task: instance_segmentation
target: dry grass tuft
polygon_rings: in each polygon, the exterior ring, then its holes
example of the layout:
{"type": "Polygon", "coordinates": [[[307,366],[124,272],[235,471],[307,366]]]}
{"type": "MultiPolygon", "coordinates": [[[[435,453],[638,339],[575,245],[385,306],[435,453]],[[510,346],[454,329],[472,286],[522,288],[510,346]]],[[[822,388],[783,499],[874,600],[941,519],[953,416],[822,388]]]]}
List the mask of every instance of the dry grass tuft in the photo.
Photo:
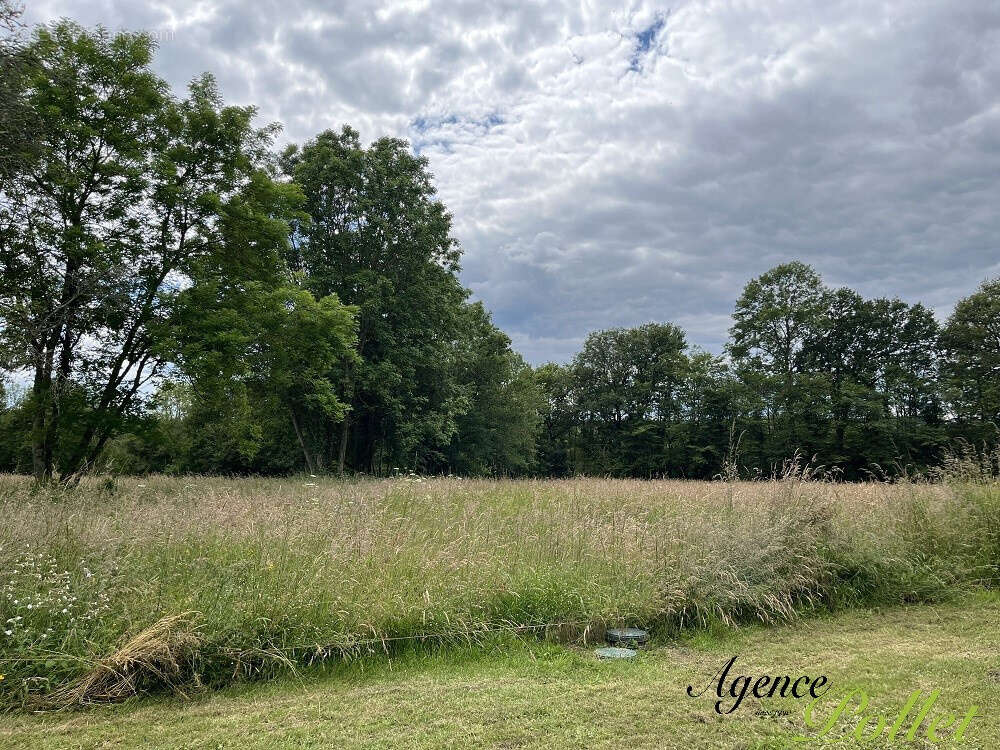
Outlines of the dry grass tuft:
{"type": "Polygon", "coordinates": [[[48,708],[65,709],[89,704],[119,701],[137,694],[147,687],[168,688],[182,695],[191,683],[197,684],[197,676],[192,667],[201,641],[193,624],[193,612],[164,617],[132,638],[78,680],[47,695],[43,704],[48,708]]]}

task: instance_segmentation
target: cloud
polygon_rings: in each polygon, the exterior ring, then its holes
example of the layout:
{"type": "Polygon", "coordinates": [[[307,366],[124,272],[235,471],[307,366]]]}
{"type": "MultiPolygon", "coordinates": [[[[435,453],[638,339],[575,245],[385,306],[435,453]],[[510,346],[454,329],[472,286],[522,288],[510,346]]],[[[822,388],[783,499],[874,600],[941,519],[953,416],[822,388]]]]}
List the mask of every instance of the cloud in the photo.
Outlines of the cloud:
{"type": "Polygon", "coordinates": [[[89,24],[151,29],[162,40],[156,66],[179,89],[202,69],[215,72],[229,101],[258,104],[262,119],[285,123],[284,139],[300,141],[325,128],[351,122],[367,140],[385,134],[407,137],[428,159],[465,251],[463,279],[532,362],[569,359],[589,330],[665,319],[685,327],[691,341],[717,351],[725,340],[731,308],[745,281],[779,262],[797,258],[815,265],[829,283],[930,304],[943,315],[987,275],[1000,274],[1000,182],[1000,8],[991,2],[694,1],[672,6],[457,0],[394,3],[269,0],[247,6],[230,0],[137,4],[120,0],[41,0],[28,9],[33,21],[67,15],[89,24]]]}

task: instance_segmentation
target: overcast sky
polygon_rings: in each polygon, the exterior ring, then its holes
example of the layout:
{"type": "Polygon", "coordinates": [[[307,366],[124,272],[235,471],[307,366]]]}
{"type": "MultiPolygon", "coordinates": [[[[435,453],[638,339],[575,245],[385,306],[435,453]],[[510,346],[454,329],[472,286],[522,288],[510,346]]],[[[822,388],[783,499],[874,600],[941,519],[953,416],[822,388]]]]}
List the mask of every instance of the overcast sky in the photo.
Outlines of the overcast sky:
{"type": "Polygon", "coordinates": [[[929,304],[944,318],[956,301],[1000,268],[1000,4],[994,1],[893,2],[814,0],[673,3],[668,5],[457,0],[401,2],[293,0],[137,2],[133,0],[27,0],[30,22],[68,16],[83,23],[152,31],[161,42],[155,66],[179,91],[201,70],[215,73],[229,102],[258,104],[262,120],[284,123],[283,140],[301,141],[324,129],[351,123],[366,141],[387,134],[405,137],[427,157],[465,253],[462,278],[531,363],[570,359],[589,330],[657,320],[682,325],[692,342],[717,352],[725,340],[732,306],[745,281],[778,263],[797,258],[814,265],[828,283],[929,304]]]}

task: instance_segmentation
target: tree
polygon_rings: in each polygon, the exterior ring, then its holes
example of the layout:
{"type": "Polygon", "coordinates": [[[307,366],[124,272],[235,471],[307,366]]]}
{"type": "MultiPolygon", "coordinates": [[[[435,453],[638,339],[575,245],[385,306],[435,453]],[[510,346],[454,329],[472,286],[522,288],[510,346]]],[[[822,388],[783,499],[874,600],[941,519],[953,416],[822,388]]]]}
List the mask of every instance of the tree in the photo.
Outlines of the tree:
{"type": "Polygon", "coordinates": [[[579,424],[578,410],[575,401],[576,395],[571,367],[547,362],[534,370],[534,379],[540,394],[540,425],[537,448],[537,464],[542,475],[562,477],[575,474],[579,469],[575,454],[579,424]]]}
{"type": "Polygon", "coordinates": [[[328,420],[343,419],[347,406],[336,397],[336,381],[330,376],[354,358],[354,309],[341,304],[334,294],[317,301],[309,291],[287,284],[273,284],[274,279],[240,280],[237,271],[226,275],[203,277],[182,293],[174,320],[174,358],[192,389],[193,465],[216,470],[249,471],[269,432],[290,424],[305,469],[312,473],[323,468],[324,452],[310,432],[307,416],[319,415],[328,420]]]}
{"type": "Polygon", "coordinates": [[[466,292],[457,279],[460,251],[451,234],[451,218],[436,196],[425,158],[414,156],[404,141],[384,137],[363,149],[357,132],[345,126],[340,132],[326,131],[301,147],[290,147],[281,159],[285,171],[304,192],[309,222],[296,225],[289,265],[305,274],[305,284],[318,298],[332,293],[358,309],[357,360],[343,376],[339,397],[351,407],[328,442],[341,472],[347,467],[378,472],[393,466],[429,467],[443,460],[457,429],[456,420],[466,406],[460,387],[448,374],[466,292]]]}
{"type": "Polygon", "coordinates": [[[456,371],[453,376],[462,388],[468,406],[457,418],[457,430],[448,451],[448,466],[451,471],[467,475],[515,475],[527,473],[534,465],[541,406],[541,396],[530,368],[512,348],[509,337],[493,325],[489,314],[479,301],[464,307],[455,357],[456,371]]]}
{"type": "Polygon", "coordinates": [[[686,361],[683,353],[687,345],[682,331],[674,325],[650,323],[636,328],[599,331],[589,335],[573,363],[575,398],[581,421],[587,433],[591,470],[601,473],[650,475],[665,472],[670,450],[675,447],[668,434],[670,425],[680,418],[679,392],[686,361]]]}
{"type": "Polygon", "coordinates": [[[676,442],[683,446],[678,452],[678,459],[670,468],[671,474],[695,478],[711,478],[725,471],[725,461],[738,458],[735,454],[744,425],[737,407],[738,403],[737,386],[727,363],[723,358],[695,348],[687,354],[679,391],[679,399],[682,409],[680,420],[675,428],[676,442]]]}
{"type": "Polygon", "coordinates": [[[762,460],[779,461],[811,441],[814,431],[808,424],[819,419],[816,411],[823,406],[816,398],[816,384],[805,371],[801,354],[805,342],[814,335],[827,303],[828,292],[814,269],[798,261],[777,266],[747,284],[736,305],[727,349],[734,361],[737,373],[756,402],[751,408],[760,412],[761,424],[762,460]]]}
{"type": "Polygon", "coordinates": [[[797,356],[807,338],[811,335],[826,304],[827,292],[819,276],[811,267],[797,261],[774,267],[763,275],[748,282],[736,304],[729,351],[737,362],[752,362],[755,368],[788,381],[798,368],[797,356]]]}
{"type": "Polygon", "coordinates": [[[866,300],[850,289],[840,289],[827,296],[827,305],[801,349],[802,369],[812,375],[815,388],[826,392],[833,435],[828,442],[817,441],[816,448],[822,462],[843,468],[851,478],[875,464],[882,466],[903,460],[930,461],[941,439],[935,428],[941,417],[937,383],[937,324],[931,312],[920,304],[910,305],[898,299],[866,300]]]}
{"type": "Polygon", "coordinates": [[[27,49],[33,61],[24,96],[31,110],[45,113],[46,126],[40,133],[30,161],[4,177],[0,197],[0,314],[3,342],[15,365],[30,367],[34,376],[31,397],[33,472],[40,481],[59,469],[63,481],[74,482],[93,462],[124,417],[138,409],[146,386],[166,364],[156,336],[171,313],[184,279],[201,257],[223,251],[222,234],[252,236],[259,230],[264,243],[285,224],[263,207],[247,213],[246,205],[261,194],[282,193],[258,189],[268,181],[262,169],[273,130],[253,128],[254,108],[224,107],[212,77],[206,75],[192,83],[187,100],[177,101],[150,68],[153,44],[149,35],[85,30],[68,21],[37,30],[27,49]],[[254,220],[256,229],[235,229],[244,220],[254,220]],[[62,419],[70,409],[76,410],[73,420],[62,419]]]}
{"type": "Polygon", "coordinates": [[[940,399],[937,391],[940,329],[932,311],[920,304],[910,305],[901,300],[880,298],[873,301],[877,345],[874,359],[878,364],[877,375],[884,398],[884,413],[887,417],[916,418],[934,422],[941,418],[940,399]]]}
{"type": "Polygon", "coordinates": [[[983,282],[975,293],[959,301],[942,331],[941,340],[944,351],[944,377],[951,407],[958,419],[964,422],[976,422],[982,425],[1000,425],[1000,278],[983,282]]]}
{"type": "Polygon", "coordinates": [[[88,31],[66,21],[22,35],[17,7],[0,0],[0,375],[0,470],[31,470],[38,479],[72,483],[95,464],[118,471],[317,472],[332,468],[382,473],[394,467],[488,475],[589,473],[635,476],[713,476],[737,459],[765,472],[799,450],[856,478],[874,464],[928,466],[951,433],[979,439],[1000,420],[1000,281],[990,281],[958,305],[943,332],[928,308],[896,299],[865,299],[850,289],[828,290],[814,270],[798,261],[778,266],[747,284],[735,307],[727,360],[689,348],[680,328],[660,323],[592,332],[571,364],[528,367],[481,303],[470,304],[458,278],[460,250],[424,159],[401,140],[383,137],[364,147],[352,128],[325,132],[277,157],[271,151],[275,127],[255,128],[253,107],[225,107],[211,76],[198,77],[181,100],[151,70],[153,43],[147,35],[88,31]],[[27,372],[32,384],[23,399],[9,394],[14,371],[27,372]]]}
{"type": "Polygon", "coordinates": [[[25,99],[28,73],[31,65],[31,58],[24,48],[21,21],[23,7],[9,0],[0,0],[0,176],[8,174],[25,158],[33,142],[32,134],[39,131],[43,122],[27,105],[25,99]]]}

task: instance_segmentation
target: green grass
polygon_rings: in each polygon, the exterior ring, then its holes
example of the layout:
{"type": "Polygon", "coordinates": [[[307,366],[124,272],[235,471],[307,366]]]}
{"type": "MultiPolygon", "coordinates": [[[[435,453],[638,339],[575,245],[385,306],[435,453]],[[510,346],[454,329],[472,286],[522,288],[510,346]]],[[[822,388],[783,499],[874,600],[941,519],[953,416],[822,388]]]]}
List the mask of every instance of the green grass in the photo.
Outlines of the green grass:
{"type": "Polygon", "coordinates": [[[854,684],[867,690],[877,711],[899,710],[912,690],[940,690],[939,711],[961,713],[978,704],[981,715],[970,725],[963,748],[1000,748],[1000,598],[981,593],[947,605],[921,605],[808,618],[786,626],[697,632],[677,642],[659,643],[632,663],[596,661],[588,649],[552,645],[529,640],[482,647],[405,654],[391,661],[381,658],[307,673],[300,679],[248,684],[188,699],[134,699],[125,704],[79,712],[5,716],[0,746],[22,748],[220,748],[281,750],[285,748],[596,748],[728,748],[772,750],[784,747],[932,747],[926,741],[862,744],[853,741],[793,743],[791,738],[806,731],[803,700],[748,700],[730,718],[715,715],[710,697],[693,699],[684,694],[688,683],[700,688],[734,654],[743,674],[825,674],[830,680],[832,697],[817,713],[827,717],[838,697],[854,684]]]}
{"type": "Polygon", "coordinates": [[[271,678],[312,664],[371,659],[415,641],[423,649],[493,640],[497,631],[541,627],[568,640],[611,624],[640,624],[667,638],[694,627],[794,621],[802,612],[945,600],[956,593],[995,582],[1000,554],[1000,486],[993,484],[833,484],[798,480],[746,483],[587,480],[543,481],[397,480],[346,482],[300,477],[282,480],[171,478],[93,480],[74,491],[36,489],[23,477],[0,477],[0,665],[0,704],[9,709],[120,698],[133,692],[271,678]]]}

